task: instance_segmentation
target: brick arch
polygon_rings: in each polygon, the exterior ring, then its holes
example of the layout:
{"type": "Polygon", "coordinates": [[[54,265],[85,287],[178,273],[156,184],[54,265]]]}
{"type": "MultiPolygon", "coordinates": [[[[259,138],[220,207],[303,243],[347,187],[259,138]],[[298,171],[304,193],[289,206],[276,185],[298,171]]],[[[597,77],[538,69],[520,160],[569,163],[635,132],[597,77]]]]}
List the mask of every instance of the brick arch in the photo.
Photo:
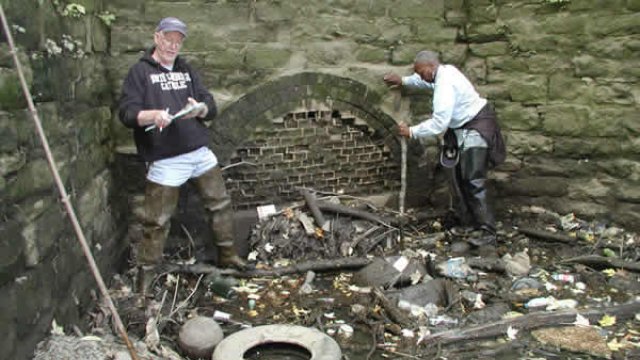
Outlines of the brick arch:
{"type": "Polygon", "coordinates": [[[358,81],[333,75],[317,73],[302,73],[283,77],[259,87],[226,108],[213,123],[213,148],[223,164],[244,161],[254,164],[235,167],[225,172],[228,187],[237,208],[248,208],[258,205],[299,199],[298,187],[311,187],[324,191],[363,195],[377,194],[397,189],[399,185],[398,141],[391,131],[396,123],[391,117],[379,110],[380,96],[358,81]]]}
{"type": "Polygon", "coordinates": [[[224,109],[212,123],[212,145],[218,156],[224,163],[228,161],[233,150],[242,143],[255,128],[267,123],[274,117],[280,116],[307,103],[317,102],[324,103],[337,110],[346,110],[352,112],[367,123],[380,136],[385,136],[386,144],[392,149],[394,154],[399,150],[399,144],[395,136],[390,136],[396,123],[391,117],[379,109],[381,98],[379,94],[370,90],[364,83],[348,78],[329,74],[313,72],[305,72],[286,76],[270,81],[255,89],[224,109]]]}

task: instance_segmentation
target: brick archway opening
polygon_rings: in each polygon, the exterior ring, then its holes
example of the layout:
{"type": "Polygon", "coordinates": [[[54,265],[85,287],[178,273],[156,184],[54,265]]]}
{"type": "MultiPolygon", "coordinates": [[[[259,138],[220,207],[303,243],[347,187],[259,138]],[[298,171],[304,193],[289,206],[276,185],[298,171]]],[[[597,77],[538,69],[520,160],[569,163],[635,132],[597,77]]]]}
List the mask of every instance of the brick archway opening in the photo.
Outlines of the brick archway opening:
{"type": "Polygon", "coordinates": [[[351,79],[320,73],[303,73],[281,78],[260,87],[225,109],[214,123],[213,132],[214,150],[224,164],[240,164],[225,170],[225,178],[236,209],[250,209],[260,205],[284,203],[300,199],[300,188],[311,188],[319,191],[360,196],[384,194],[398,189],[400,181],[397,138],[391,133],[396,122],[377,108],[381,98],[363,84],[351,79]]]}

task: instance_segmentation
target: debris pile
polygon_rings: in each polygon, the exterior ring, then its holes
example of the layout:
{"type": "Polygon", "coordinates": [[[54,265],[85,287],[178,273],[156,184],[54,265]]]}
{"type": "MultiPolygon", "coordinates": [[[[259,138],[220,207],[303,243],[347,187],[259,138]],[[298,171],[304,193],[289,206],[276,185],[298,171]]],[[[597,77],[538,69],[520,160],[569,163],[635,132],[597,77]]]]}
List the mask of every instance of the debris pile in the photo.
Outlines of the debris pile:
{"type": "MultiPolygon", "coordinates": [[[[225,337],[250,327],[272,324],[289,324],[315,328],[333,337],[347,358],[393,357],[412,358],[494,358],[504,354],[543,358],[567,356],[578,353],[597,358],[632,358],[640,356],[640,238],[636,234],[596,221],[589,222],[576,218],[573,214],[561,215],[536,207],[521,208],[504,214],[498,228],[498,246],[479,242],[477,233],[470,229],[443,226],[446,221],[440,217],[424,218],[419,221],[411,214],[401,219],[397,214],[355,201],[341,205],[335,198],[324,201],[305,194],[306,206],[293,206],[264,218],[252,231],[250,259],[256,269],[243,272],[218,268],[186,259],[180,264],[169,264],[156,280],[154,290],[155,298],[142,303],[131,291],[125,275],[114,288],[115,300],[130,330],[154,354],[174,348],[185,356],[190,353],[180,332],[194,319],[203,318],[220,325],[225,337]]],[[[98,311],[93,316],[95,329],[108,327],[108,314],[98,311]]]]}

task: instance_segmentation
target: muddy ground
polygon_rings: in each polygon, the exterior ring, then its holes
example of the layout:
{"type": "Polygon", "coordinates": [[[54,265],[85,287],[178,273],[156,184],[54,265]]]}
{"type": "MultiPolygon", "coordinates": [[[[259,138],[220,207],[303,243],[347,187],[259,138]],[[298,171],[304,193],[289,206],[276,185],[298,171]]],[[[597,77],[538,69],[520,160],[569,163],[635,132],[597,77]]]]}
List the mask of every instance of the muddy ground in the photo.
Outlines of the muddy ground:
{"type": "MultiPolygon", "coordinates": [[[[336,339],[343,352],[343,359],[593,359],[602,358],[625,359],[640,358],[640,311],[638,305],[623,315],[611,316],[606,311],[620,304],[640,302],[638,235],[600,221],[583,221],[570,214],[556,214],[536,206],[514,209],[500,215],[497,245],[477,243],[478,234],[453,226],[445,214],[409,213],[408,221],[397,223],[398,214],[350,200],[349,204],[376,217],[371,220],[338,213],[324,213],[331,227],[305,229],[313,215],[303,207],[285,210],[261,222],[252,232],[250,258],[257,272],[298,264],[346,257],[367,259],[380,265],[380,259],[387,258],[388,264],[396,266],[406,260],[412,265],[405,267],[391,267],[313,272],[299,271],[286,275],[253,277],[247,274],[227,273],[224,277],[212,267],[193,267],[193,259],[169,257],[168,263],[180,264],[158,275],[152,291],[153,298],[144,301],[132,291],[136,272],[134,268],[114,280],[112,288],[113,297],[131,337],[147,340],[146,344],[181,353],[176,338],[181,325],[191,316],[200,315],[217,318],[226,336],[248,327],[269,324],[293,324],[317,328],[336,339]],[[504,324],[494,335],[487,330],[472,331],[472,337],[455,340],[437,338],[435,334],[452,329],[470,329],[500,321],[504,324]],[[509,327],[509,319],[530,314],[561,313],[572,312],[571,318],[530,319],[509,327]],[[423,292],[409,301],[398,302],[398,293],[408,288],[421,286],[423,292]],[[451,258],[464,258],[467,266],[455,267],[441,265],[451,258]],[[441,292],[430,304],[421,304],[426,292],[441,292]],[[573,311],[604,310],[600,313],[576,316],[573,311]],[[522,234],[527,228],[543,232],[535,236],[522,234]],[[151,324],[159,339],[148,339],[151,324]],[[587,260],[566,261],[587,255],[598,256],[587,260]],[[374,292],[381,290],[388,302],[374,292]],[[554,328],[566,331],[553,333],[554,328]]],[[[105,336],[108,332],[109,313],[104,307],[97,307],[87,319],[95,336],[105,336]]],[[[292,354],[290,360],[305,358],[292,354]]],[[[190,249],[175,254],[195,253],[190,249]]],[[[266,355],[262,359],[283,358],[266,355]]]]}

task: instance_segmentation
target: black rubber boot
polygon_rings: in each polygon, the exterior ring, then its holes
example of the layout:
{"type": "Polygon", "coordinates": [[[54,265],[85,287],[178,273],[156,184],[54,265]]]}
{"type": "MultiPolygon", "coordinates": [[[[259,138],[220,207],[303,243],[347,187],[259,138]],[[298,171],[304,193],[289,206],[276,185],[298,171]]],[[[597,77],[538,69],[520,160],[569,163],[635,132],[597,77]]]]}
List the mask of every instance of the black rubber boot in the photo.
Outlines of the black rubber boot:
{"type": "Polygon", "coordinates": [[[221,169],[217,166],[198,177],[193,180],[202,198],[204,205],[209,217],[210,225],[214,235],[214,242],[218,250],[218,259],[217,266],[222,267],[227,267],[232,266],[241,270],[247,269],[247,265],[245,261],[239,257],[234,247],[234,236],[235,236],[233,215],[230,198],[226,191],[221,169]]]}
{"type": "Polygon", "coordinates": [[[493,211],[486,186],[488,165],[488,148],[473,147],[464,150],[461,155],[460,160],[460,166],[461,186],[465,200],[475,220],[475,227],[483,232],[484,242],[495,242],[495,219],[493,211]]]}

